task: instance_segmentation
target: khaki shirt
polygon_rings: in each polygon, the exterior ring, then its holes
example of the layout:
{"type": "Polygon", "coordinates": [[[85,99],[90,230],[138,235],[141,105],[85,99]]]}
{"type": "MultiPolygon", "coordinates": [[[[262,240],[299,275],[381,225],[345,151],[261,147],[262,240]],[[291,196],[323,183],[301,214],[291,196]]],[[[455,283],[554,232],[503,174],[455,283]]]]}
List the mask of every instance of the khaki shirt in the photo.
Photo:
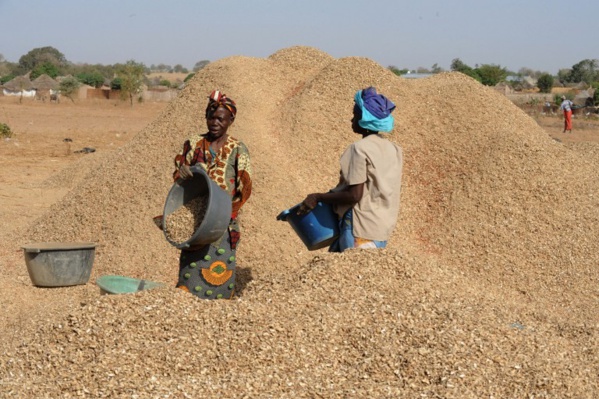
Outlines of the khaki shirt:
{"type": "MultiPolygon", "coordinates": [[[[396,224],[399,212],[403,156],[401,148],[379,134],[372,134],[350,145],[340,157],[341,173],[341,182],[334,190],[340,190],[349,185],[364,183],[364,190],[362,198],[353,208],[353,236],[371,240],[385,241],[389,238],[396,224]]],[[[336,206],[335,210],[340,218],[350,207],[346,206],[336,206]]]]}

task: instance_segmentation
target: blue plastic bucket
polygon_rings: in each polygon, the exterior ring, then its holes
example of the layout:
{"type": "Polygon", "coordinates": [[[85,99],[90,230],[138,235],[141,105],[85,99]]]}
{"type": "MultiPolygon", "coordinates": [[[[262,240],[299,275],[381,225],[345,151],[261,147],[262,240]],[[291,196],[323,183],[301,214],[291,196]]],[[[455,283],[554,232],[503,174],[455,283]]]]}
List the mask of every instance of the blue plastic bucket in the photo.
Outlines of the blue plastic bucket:
{"type": "Polygon", "coordinates": [[[295,206],[282,212],[277,216],[277,220],[287,221],[306,246],[310,251],[317,250],[331,245],[339,235],[338,217],[333,211],[331,205],[323,203],[318,203],[314,209],[305,215],[296,215],[301,203],[295,206]]]}

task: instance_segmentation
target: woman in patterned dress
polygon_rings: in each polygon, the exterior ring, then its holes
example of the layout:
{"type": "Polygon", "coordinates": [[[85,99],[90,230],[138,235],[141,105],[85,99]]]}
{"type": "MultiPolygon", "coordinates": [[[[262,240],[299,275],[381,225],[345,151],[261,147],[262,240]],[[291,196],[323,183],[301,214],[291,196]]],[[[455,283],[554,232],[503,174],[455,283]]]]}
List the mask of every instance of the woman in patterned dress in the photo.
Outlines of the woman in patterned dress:
{"type": "Polygon", "coordinates": [[[193,136],[184,143],[182,152],[175,157],[175,170],[173,174],[174,180],[192,178],[191,166],[201,167],[213,181],[230,194],[232,201],[232,212],[229,226],[221,238],[210,244],[200,247],[182,251],[180,257],[178,287],[201,298],[210,299],[231,298],[235,290],[236,249],[240,238],[240,228],[237,220],[239,211],[251,194],[252,183],[249,152],[245,144],[227,133],[228,129],[235,120],[237,110],[235,102],[220,91],[215,90],[210,94],[208,104],[205,112],[208,132],[193,136]]]}

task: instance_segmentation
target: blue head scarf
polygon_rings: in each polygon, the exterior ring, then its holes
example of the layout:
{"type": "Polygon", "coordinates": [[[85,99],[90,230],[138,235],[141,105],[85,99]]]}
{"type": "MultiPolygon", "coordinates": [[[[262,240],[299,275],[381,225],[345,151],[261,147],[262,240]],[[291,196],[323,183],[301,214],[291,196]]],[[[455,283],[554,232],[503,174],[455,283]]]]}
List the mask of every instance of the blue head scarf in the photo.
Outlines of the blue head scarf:
{"type": "Polygon", "coordinates": [[[375,87],[369,87],[356,93],[354,98],[356,106],[360,109],[362,116],[358,123],[362,128],[373,131],[389,133],[393,128],[394,124],[394,119],[391,113],[396,107],[394,103],[381,94],[377,94],[375,87]]]}

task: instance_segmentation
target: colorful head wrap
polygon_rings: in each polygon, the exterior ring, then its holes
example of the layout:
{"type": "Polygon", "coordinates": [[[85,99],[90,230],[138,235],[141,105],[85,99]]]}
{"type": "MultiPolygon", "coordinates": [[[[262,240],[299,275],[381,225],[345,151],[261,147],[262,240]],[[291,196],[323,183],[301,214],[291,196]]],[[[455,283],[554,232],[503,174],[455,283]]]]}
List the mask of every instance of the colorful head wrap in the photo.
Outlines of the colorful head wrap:
{"type": "Polygon", "coordinates": [[[361,112],[361,118],[358,122],[359,126],[365,129],[378,132],[388,132],[392,131],[394,124],[394,119],[391,113],[396,107],[394,103],[381,94],[377,94],[375,87],[369,87],[356,93],[354,98],[355,104],[361,112]]]}
{"type": "Polygon", "coordinates": [[[210,95],[208,104],[206,110],[206,117],[208,117],[209,113],[214,112],[217,108],[222,106],[229,110],[234,118],[235,118],[237,112],[236,103],[232,99],[228,98],[225,94],[218,90],[214,90],[210,95]]]}

